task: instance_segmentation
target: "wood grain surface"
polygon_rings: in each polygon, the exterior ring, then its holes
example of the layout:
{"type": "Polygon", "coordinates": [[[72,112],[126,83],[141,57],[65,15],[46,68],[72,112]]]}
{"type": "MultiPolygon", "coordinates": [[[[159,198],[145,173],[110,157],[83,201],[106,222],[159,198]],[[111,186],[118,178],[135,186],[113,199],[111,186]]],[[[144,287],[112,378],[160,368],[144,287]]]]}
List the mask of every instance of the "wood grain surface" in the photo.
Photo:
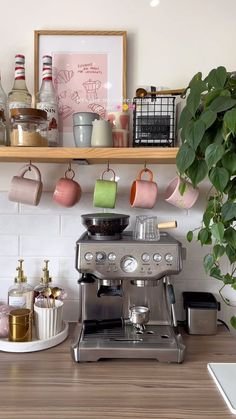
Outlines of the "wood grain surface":
{"type": "Polygon", "coordinates": [[[23,161],[28,163],[30,159],[33,162],[53,162],[57,163],[66,162],[74,160],[85,160],[90,164],[105,163],[109,162],[113,163],[132,164],[143,163],[141,164],[155,163],[166,164],[175,163],[178,148],[170,147],[155,148],[150,147],[122,148],[92,148],[81,148],[73,147],[69,148],[65,147],[0,147],[0,161],[5,162],[18,162],[23,161]]]}
{"type": "Polygon", "coordinates": [[[184,341],[187,347],[186,357],[183,364],[161,364],[154,360],[105,360],[94,363],[86,363],[78,364],[73,361],[70,354],[70,336],[66,341],[54,348],[39,352],[20,354],[0,353],[0,418],[4,419],[29,418],[56,418],[107,419],[128,418],[147,419],[151,418],[166,419],[193,419],[198,418],[225,419],[233,417],[225,403],[207,369],[207,362],[236,362],[236,340],[221,325],[216,336],[192,336],[184,335],[184,341]]]}

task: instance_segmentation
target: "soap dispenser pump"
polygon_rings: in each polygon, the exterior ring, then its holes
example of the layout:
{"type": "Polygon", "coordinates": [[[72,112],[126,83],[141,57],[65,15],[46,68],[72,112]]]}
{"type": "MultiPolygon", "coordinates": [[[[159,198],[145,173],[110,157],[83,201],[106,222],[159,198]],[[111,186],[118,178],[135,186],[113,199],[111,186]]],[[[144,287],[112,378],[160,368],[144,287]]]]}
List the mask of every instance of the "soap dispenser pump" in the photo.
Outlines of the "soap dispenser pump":
{"type": "Polygon", "coordinates": [[[33,308],[33,287],[29,284],[27,282],[27,278],[24,274],[23,265],[24,260],[20,258],[19,262],[19,266],[15,269],[18,271],[17,276],[16,278],[15,276],[14,284],[9,288],[8,293],[8,304],[13,307],[20,308],[26,308],[32,310],[33,308]]]}
{"type": "Polygon", "coordinates": [[[51,287],[52,278],[50,276],[48,266],[49,260],[44,260],[45,265],[42,270],[43,271],[43,275],[40,280],[40,283],[34,287],[34,299],[36,303],[39,299],[45,298],[44,297],[44,292],[46,289],[51,287]]]}

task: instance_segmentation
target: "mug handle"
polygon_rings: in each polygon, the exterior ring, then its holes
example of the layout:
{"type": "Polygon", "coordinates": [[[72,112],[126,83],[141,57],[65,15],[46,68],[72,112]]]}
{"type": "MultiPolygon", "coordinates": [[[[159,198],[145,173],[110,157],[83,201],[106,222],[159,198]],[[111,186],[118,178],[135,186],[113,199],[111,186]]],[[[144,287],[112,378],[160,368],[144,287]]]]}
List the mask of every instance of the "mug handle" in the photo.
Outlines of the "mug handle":
{"type": "Polygon", "coordinates": [[[148,173],[149,177],[149,181],[151,181],[152,183],[153,179],[153,173],[150,169],[146,168],[144,169],[142,169],[139,173],[136,179],[137,180],[141,180],[142,176],[144,173],[148,173]]]}
{"type": "Polygon", "coordinates": [[[24,166],[20,169],[19,174],[19,176],[23,178],[25,174],[27,171],[31,171],[31,168],[34,173],[36,177],[36,178],[40,183],[41,181],[41,174],[39,170],[36,166],[32,164],[29,164],[24,166]]]}
{"type": "Polygon", "coordinates": [[[101,180],[103,180],[103,178],[104,174],[108,172],[112,172],[113,174],[113,180],[111,181],[115,181],[115,173],[113,169],[109,168],[110,169],[106,169],[105,172],[104,170],[101,176],[101,180]]]}

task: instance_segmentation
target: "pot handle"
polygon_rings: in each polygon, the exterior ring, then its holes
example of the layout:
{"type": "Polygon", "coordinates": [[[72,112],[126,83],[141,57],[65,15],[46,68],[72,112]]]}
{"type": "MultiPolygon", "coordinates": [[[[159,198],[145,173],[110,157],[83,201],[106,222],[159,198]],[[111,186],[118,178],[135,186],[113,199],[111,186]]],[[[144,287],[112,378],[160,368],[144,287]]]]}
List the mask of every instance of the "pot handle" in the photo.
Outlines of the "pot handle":
{"type": "Polygon", "coordinates": [[[177,228],[177,221],[168,221],[170,222],[166,222],[158,223],[157,226],[158,229],[164,229],[177,228]]]}

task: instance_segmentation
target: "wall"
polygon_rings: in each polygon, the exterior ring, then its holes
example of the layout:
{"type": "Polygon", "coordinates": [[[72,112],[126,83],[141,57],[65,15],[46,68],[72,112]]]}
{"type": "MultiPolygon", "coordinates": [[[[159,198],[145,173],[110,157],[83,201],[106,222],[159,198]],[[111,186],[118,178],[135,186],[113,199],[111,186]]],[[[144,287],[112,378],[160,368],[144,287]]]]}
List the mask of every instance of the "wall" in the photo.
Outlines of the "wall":
{"type": "MultiPolygon", "coordinates": [[[[235,19],[236,5],[234,0],[207,0],[198,2],[191,0],[160,0],[159,6],[153,9],[149,5],[149,0],[101,0],[97,1],[67,0],[64,6],[63,2],[41,0],[35,9],[28,0],[23,0],[19,3],[14,2],[14,9],[4,3],[4,18],[1,22],[0,35],[2,41],[0,47],[0,64],[4,89],[8,92],[12,87],[14,71],[14,54],[20,52],[26,55],[26,73],[28,89],[33,93],[33,31],[37,29],[126,30],[128,34],[128,46],[127,61],[128,71],[127,82],[129,99],[133,96],[136,88],[141,85],[162,85],[174,88],[185,86],[193,74],[200,70],[205,74],[214,66],[225,65],[229,71],[235,70],[235,60],[232,53],[232,41],[236,36],[235,19]]],[[[44,183],[44,194],[39,207],[33,208],[10,203],[7,198],[10,181],[21,164],[0,164],[0,274],[0,302],[6,299],[8,285],[12,284],[18,257],[25,258],[25,270],[31,283],[35,283],[40,276],[44,257],[50,259],[51,273],[57,282],[68,289],[65,318],[76,320],[78,315],[79,290],[76,281],[78,276],[74,268],[74,254],[75,242],[83,230],[80,221],[80,214],[93,211],[92,204],[92,192],[95,179],[99,176],[103,166],[75,167],[77,178],[82,185],[83,195],[79,204],[75,208],[65,210],[52,203],[52,191],[56,181],[64,173],[66,166],[59,164],[39,164],[44,183]]],[[[168,181],[175,175],[176,169],[174,165],[152,165],[159,188],[159,197],[156,207],[150,213],[157,215],[159,221],[174,219],[178,220],[178,229],[172,234],[187,247],[187,259],[180,275],[174,279],[178,305],[178,318],[182,317],[181,294],[182,290],[209,290],[216,293],[221,283],[206,277],[202,267],[202,258],[207,250],[196,243],[190,245],[186,243],[185,235],[188,230],[199,225],[207,189],[207,184],[201,185],[201,196],[196,206],[188,212],[178,210],[164,202],[163,195],[168,181]]],[[[132,226],[135,216],[144,212],[131,210],[128,203],[130,185],[141,166],[113,166],[120,179],[117,212],[130,213],[132,226]]],[[[232,312],[228,307],[224,305],[220,317],[227,322],[232,312]]]]}

